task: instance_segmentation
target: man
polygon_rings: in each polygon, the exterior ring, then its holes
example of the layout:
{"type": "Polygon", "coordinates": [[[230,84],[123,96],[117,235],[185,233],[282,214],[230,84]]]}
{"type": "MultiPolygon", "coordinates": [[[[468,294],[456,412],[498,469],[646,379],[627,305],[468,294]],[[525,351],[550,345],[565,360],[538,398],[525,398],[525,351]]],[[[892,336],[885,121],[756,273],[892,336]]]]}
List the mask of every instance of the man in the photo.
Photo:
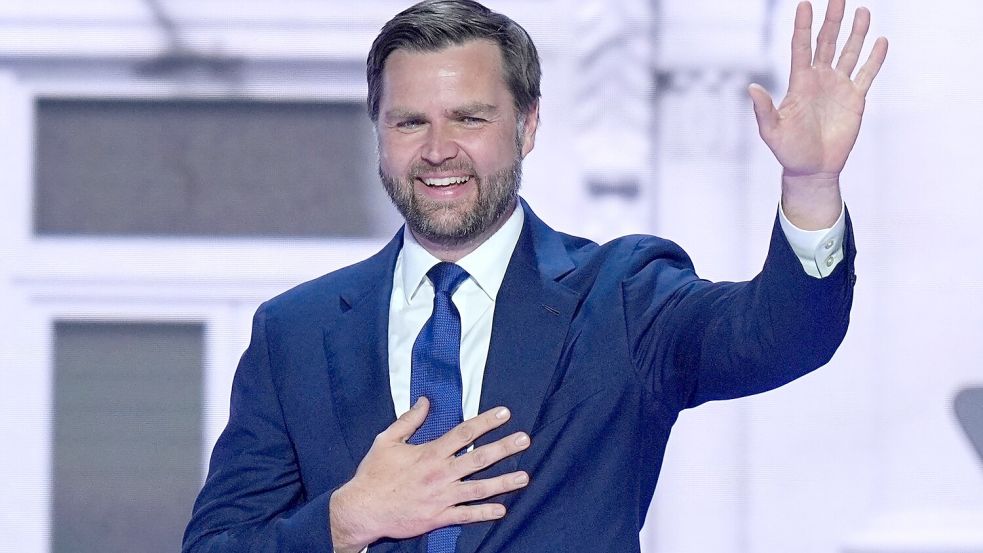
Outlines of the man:
{"type": "Polygon", "coordinates": [[[796,13],[790,89],[778,110],[761,86],[749,87],[762,137],[784,167],[781,208],[764,270],[751,282],[715,284],[698,279],[682,249],[657,237],[626,237],[602,246],[551,230],[517,197],[522,159],[533,149],[539,117],[539,64],[534,45],[518,24],[469,0],[433,0],[409,8],[385,25],[368,56],[369,112],[378,132],[380,177],[407,225],[381,253],[296,288],[262,305],[255,316],[252,340],[236,373],[229,424],[214,448],[209,474],[186,533],[184,551],[529,551],[638,551],[638,532],[654,491],[669,431],[680,410],[711,400],[744,396],[779,386],[827,362],[846,332],[853,285],[853,246],[837,180],[859,131],[865,96],[886,54],[886,40],[877,39],[870,57],[854,76],[870,15],[861,8],[835,69],[832,62],[845,1],[831,0],[812,56],[810,4],[801,3],[796,13]]]}

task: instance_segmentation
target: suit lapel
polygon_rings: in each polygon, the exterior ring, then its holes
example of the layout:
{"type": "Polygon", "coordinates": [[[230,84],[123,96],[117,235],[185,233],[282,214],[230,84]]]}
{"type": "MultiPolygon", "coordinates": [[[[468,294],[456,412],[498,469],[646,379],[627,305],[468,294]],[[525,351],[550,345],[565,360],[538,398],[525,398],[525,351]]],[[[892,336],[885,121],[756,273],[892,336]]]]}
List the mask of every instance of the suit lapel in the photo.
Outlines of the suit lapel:
{"type": "Polygon", "coordinates": [[[377,284],[361,297],[357,298],[336,324],[326,331],[324,339],[336,415],[347,443],[354,469],[367,452],[375,436],[395,420],[388,376],[387,325],[389,300],[386,290],[392,286],[383,284],[383,279],[374,279],[377,284]]]}
{"type": "MultiPolygon", "coordinates": [[[[486,444],[519,430],[530,432],[538,416],[550,384],[554,379],[557,362],[573,315],[581,296],[556,281],[575,268],[557,234],[536,217],[524,202],[526,221],[497,298],[490,346],[482,385],[480,412],[502,405],[511,409],[512,416],[508,424],[479,438],[475,446],[486,444]]],[[[464,526],[456,550],[461,553],[470,553],[476,550],[494,523],[481,523],[464,526]]],[[[521,455],[513,455],[474,477],[485,478],[517,470],[521,455]]]]}
{"type": "MultiPolygon", "coordinates": [[[[395,421],[395,413],[389,379],[388,354],[388,322],[393,273],[396,258],[402,246],[401,231],[382,251],[365,261],[364,265],[352,281],[352,285],[341,293],[339,298],[342,315],[329,327],[324,329],[324,345],[336,415],[350,453],[352,473],[368,451],[376,435],[395,421]]],[[[370,547],[372,553],[415,553],[420,551],[420,540],[384,540],[370,547]]]]}

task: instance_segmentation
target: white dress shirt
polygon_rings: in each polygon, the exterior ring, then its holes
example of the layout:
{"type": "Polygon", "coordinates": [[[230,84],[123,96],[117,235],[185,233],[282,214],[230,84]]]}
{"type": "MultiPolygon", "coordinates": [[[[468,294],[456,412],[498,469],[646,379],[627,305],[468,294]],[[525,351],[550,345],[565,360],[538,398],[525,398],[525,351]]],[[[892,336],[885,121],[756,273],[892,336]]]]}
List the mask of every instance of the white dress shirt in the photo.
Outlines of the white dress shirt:
{"type": "MultiPolygon", "coordinates": [[[[499,230],[475,250],[456,263],[470,274],[451,297],[461,316],[461,360],[463,416],[466,421],[478,414],[482,381],[490,342],[496,297],[504,278],[507,266],[519,238],[524,220],[523,210],[519,206],[499,230]]],[[[412,347],[417,336],[432,313],[434,294],[433,287],[426,274],[439,260],[422,247],[407,228],[404,232],[402,249],[396,260],[390,304],[388,332],[389,374],[393,403],[397,417],[410,409],[410,390],[412,347]]],[[[843,259],[842,245],[845,229],[845,210],[841,209],[840,219],[831,228],[818,231],[805,231],[794,226],[780,209],[780,225],[807,274],[819,279],[828,275],[843,259]]]]}
{"type": "MultiPolygon", "coordinates": [[[[517,207],[502,227],[476,249],[457,262],[470,275],[453,294],[452,299],[461,316],[461,365],[463,414],[465,420],[478,414],[481,386],[491,337],[495,300],[504,278],[508,263],[518,241],[524,221],[524,211],[517,207]]],[[[388,329],[389,374],[394,407],[398,417],[410,408],[411,359],[413,343],[433,311],[434,289],[426,273],[440,261],[421,246],[407,229],[404,233],[402,249],[397,258],[394,270],[388,329]]]]}

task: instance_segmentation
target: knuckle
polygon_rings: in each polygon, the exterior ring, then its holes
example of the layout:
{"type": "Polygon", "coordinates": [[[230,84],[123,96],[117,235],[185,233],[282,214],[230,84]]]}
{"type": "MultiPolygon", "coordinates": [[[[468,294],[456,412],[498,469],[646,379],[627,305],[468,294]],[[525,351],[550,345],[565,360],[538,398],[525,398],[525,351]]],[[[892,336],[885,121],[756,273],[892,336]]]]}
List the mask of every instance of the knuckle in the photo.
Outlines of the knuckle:
{"type": "Polygon", "coordinates": [[[504,476],[499,479],[500,480],[499,484],[501,493],[504,493],[510,491],[515,488],[515,484],[513,480],[504,476]]]}
{"type": "Polygon", "coordinates": [[[487,455],[484,449],[474,449],[469,455],[472,467],[476,469],[480,469],[485,467],[488,463],[487,455]]]}
{"type": "Polygon", "coordinates": [[[485,485],[481,483],[473,483],[467,486],[467,494],[468,499],[481,499],[488,496],[485,485]]]}
{"type": "Polygon", "coordinates": [[[466,507],[460,509],[457,514],[456,518],[458,523],[463,524],[468,524],[474,520],[474,514],[473,509],[467,508],[466,507]]]}
{"type": "Polygon", "coordinates": [[[483,515],[486,520],[492,520],[501,518],[505,513],[505,509],[501,505],[493,504],[484,505],[483,515]]]}
{"type": "Polygon", "coordinates": [[[465,423],[460,425],[455,428],[454,433],[456,439],[463,443],[468,444],[474,441],[475,437],[475,433],[471,426],[471,425],[465,423]]]}
{"type": "Polygon", "coordinates": [[[439,452],[435,448],[433,442],[431,442],[416,446],[419,453],[421,461],[432,462],[439,458],[439,452]]]}
{"type": "Polygon", "coordinates": [[[487,464],[491,464],[497,462],[506,457],[510,454],[509,450],[502,444],[493,444],[490,448],[486,457],[487,464]]]}

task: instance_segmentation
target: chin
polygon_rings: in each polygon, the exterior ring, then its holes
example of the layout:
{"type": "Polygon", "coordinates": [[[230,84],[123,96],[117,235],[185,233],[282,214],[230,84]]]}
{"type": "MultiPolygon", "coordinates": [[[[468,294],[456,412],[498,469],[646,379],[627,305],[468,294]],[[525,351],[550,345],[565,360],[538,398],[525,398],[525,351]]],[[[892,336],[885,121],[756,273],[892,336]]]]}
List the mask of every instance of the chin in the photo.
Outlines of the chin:
{"type": "Polygon", "coordinates": [[[421,227],[415,227],[414,232],[431,242],[446,246],[451,246],[464,244],[472,240],[480,232],[472,232],[472,229],[465,228],[463,224],[431,224],[421,227]]]}

